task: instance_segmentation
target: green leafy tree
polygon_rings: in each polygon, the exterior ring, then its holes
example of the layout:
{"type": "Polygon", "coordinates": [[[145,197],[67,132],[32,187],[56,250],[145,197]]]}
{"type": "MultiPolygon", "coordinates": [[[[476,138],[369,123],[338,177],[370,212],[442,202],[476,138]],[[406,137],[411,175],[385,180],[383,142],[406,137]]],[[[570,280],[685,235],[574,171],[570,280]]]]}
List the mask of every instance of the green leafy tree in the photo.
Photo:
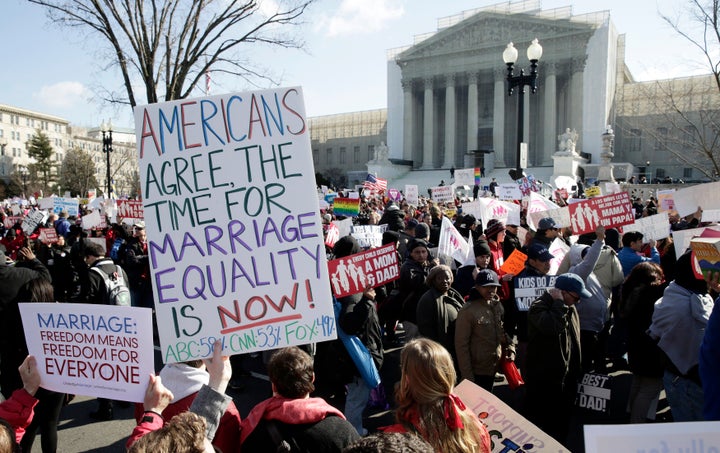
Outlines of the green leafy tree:
{"type": "Polygon", "coordinates": [[[54,180],[54,174],[55,164],[52,159],[54,150],[47,135],[43,133],[40,129],[36,129],[35,133],[27,144],[28,157],[35,159],[35,163],[28,165],[28,170],[30,171],[31,181],[40,186],[40,190],[47,191],[54,180]]]}
{"type": "Polygon", "coordinates": [[[74,148],[67,152],[60,168],[59,175],[59,182],[63,191],[69,191],[74,195],[87,196],[88,189],[98,188],[98,182],[95,176],[96,172],[96,167],[92,157],[90,154],[80,149],[74,148]]]}
{"type": "Polygon", "coordinates": [[[116,66],[122,76],[125,93],[118,93],[106,88],[105,101],[135,107],[138,103],[151,103],[187,98],[209,73],[225,73],[245,79],[254,84],[261,80],[269,81],[268,70],[250,62],[247,57],[249,46],[265,45],[287,48],[301,48],[304,44],[301,39],[290,34],[293,25],[299,25],[299,18],[315,0],[277,0],[273,2],[262,2],[255,0],[46,0],[28,0],[45,8],[51,20],[58,24],[86,31],[108,51],[102,55],[111,66],[116,66]]]}

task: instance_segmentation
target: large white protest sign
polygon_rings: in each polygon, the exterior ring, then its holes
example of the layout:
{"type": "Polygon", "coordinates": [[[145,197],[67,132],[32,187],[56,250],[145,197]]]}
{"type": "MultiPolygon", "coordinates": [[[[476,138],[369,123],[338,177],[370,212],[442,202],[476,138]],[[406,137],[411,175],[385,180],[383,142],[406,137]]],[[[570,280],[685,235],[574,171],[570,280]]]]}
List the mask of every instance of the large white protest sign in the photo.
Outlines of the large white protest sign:
{"type": "Polygon", "coordinates": [[[558,237],[553,240],[548,249],[553,256],[553,258],[550,263],[550,267],[549,274],[554,276],[557,272],[564,258],[571,248],[559,237],[558,237]]]}
{"type": "Polygon", "coordinates": [[[457,186],[461,186],[465,185],[470,186],[475,186],[475,172],[474,168],[466,168],[464,169],[456,169],[454,172],[454,184],[457,186]]]}
{"type": "Polygon", "coordinates": [[[59,303],[21,303],[19,306],[29,352],[36,357],[43,388],[57,392],[100,397],[131,402],[142,402],[147,387],[149,375],[155,371],[154,364],[152,332],[152,311],[148,308],[124,307],[109,305],[59,303]]]}
{"type": "Polygon", "coordinates": [[[53,203],[53,209],[52,207],[54,213],[59,213],[62,211],[66,211],[68,214],[68,216],[79,216],[79,200],[75,198],[52,197],[53,203]]]}
{"type": "Polygon", "coordinates": [[[643,240],[646,242],[650,240],[660,240],[668,237],[670,232],[670,228],[667,211],[662,213],[638,219],[632,224],[623,227],[623,233],[631,231],[636,231],[643,234],[643,240]]]}
{"type": "Polygon", "coordinates": [[[462,211],[466,214],[471,214],[482,220],[483,225],[487,225],[491,219],[496,219],[501,221],[505,224],[519,224],[520,218],[520,206],[518,205],[491,198],[479,198],[471,203],[462,203],[462,211]]]}
{"type": "Polygon", "coordinates": [[[496,194],[499,199],[504,200],[522,200],[522,193],[520,187],[517,183],[504,183],[498,185],[495,189],[496,194]]]}
{"type": "Polygon", "coordinates": [[[584,425],[584,444],[586,453],[651,452],[663,453],[668,452],[679,452],[708,453],[720,451],[720,421],[707,422],[657,423],[618,425],[584,425]]]}
{"type": "Polygon", "coordinates": [[[567,206],[562,207],[554,208],[543,211],[537,211],[530,213],[530,217],[533,225],[537,225],[541,219],[549,217],[553,219],[558,227],[570,227],[571,223],[569,210],[567,206]]]}
{"type": "Polygon", "coordinates": [[[419,202],[418,187],[417,185],[405,185],[405,193],[404,191],[405,198],[408,204],[414,206],[418,206],[419,202]]]}
{"type": "Polygon", "coordinates": [[[353,225],[351,228],[351,234],[362,248],[377,247],[382,246],[382,235],[387,229],[387,223],[382,225],[353,225]]]}
{"type": "Polygon", "coordinates": [[[431,188],[431,195],[432,201],[439,203],[450,202],[454,200],[453,187],[452,185],[448,186],[439,186],[431,188]]]}
{"type": "Polygon", "coordinates": [[[336,338],[326,258],[320,221],[309,133],[301,88],[280,88],[272,90],[238,93],[138,106],[135,115],[145,222],[149,240],[148,249],[158,319],[167,320],[159,324],[162,361],[177,362],[210,356],[210,350],[203,346],[220,337],[226,354],[236,354],[326,340],[336,338]]]}
{"type": "Polygon", "coordinates": [[[92,229],[101,225],[103,219],[101,218],[100,211],[92,211],[82,217],[82,228],[87,230],[92,229]]]}
{"type": "Polygon", "coordinates": [[[720,209],[720,197],[717,196],[720,191],[720,181],[718,182],[706,183],[684,188],[677,190],[673,195],[674,208],[679,214],[682,217],[695,213],[699,206],[704,209],[720,209]]]}
{"type": "Polygon", "coordinates": [[[28,214],[23,221],[21,227],[23,231],[26,236],[30,236],[35,230],[38,226],[44,224],[48,217],[48,213],[44,211],[36,210],[28,213],[28,214]]]}
{"type": "Polygon", "coordinates": [[[527,452],[547,452],[560,453],[569,451],[554,439],[517,413],[496,396],[468,380],[464,380],[455,388],[455,392],[472,412],[477,415],[486,426],[490,435],[493,453],[522,451],[527,452]]]}

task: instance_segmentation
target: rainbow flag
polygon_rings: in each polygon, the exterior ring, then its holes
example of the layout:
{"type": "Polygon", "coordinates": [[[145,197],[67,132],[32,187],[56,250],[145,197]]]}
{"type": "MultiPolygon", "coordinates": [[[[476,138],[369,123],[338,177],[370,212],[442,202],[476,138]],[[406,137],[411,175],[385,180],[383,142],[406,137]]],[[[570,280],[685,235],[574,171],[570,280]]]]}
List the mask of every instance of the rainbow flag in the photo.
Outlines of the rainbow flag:
{"type": "Polygon", "coordinates": [[[336,197],[333,204],[334,205],[333,210],[334,214],[340,216],[348,216],[355,217],[359,215],[360,205],[360,199],[342,198],[336,197]]]}
{"type": "Polygon", "coordinates": [[[476,167],[474,169],[474,175],[475,183],[476,185],[480,185],[480,183],[481,173],[480,168],[476,167]]]}

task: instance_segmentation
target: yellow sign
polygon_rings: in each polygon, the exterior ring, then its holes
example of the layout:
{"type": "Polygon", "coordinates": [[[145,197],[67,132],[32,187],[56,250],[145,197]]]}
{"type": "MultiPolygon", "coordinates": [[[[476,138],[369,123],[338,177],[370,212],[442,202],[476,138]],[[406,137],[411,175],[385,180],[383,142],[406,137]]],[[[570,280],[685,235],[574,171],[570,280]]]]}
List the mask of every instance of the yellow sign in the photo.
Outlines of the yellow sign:
{"type": "Polygon", "coordinates": [[[591,198],[596,196],[600,196],[602,195],[600,186],[592,186],[585,189],[585,195],[587,198],[591,198]]]}

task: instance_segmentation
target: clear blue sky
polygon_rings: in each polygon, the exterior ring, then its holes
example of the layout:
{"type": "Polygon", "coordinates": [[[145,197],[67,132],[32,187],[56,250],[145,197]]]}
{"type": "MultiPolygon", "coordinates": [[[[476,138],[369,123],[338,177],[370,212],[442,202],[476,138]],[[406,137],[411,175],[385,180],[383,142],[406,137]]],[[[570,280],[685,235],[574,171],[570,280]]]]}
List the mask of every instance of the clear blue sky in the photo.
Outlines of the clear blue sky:
{"type": "MultiPolygon", "coordinates": [[[[462,11],[499,3],[491,0],[455,0],[448,2],[433,0],[318,0],[306,17],[302,32],[307,45],[306,51],[264,51],[257,55],[284,86],[299,85],[304,88],[307,114],[313,116],[386,107],[386,50],[411,44],[414,35],[436,31],[438,18],[453,15],[462,11]]],[[[1,52],[4,64],[0,72],[0,103],[60,116],[77,125],[95,126],[110,117],[116,125],[132,127],[130,107],[118,111],[97,101],[98,88],[106,84],[121,89],[119,78],[100,56],[104,50],[74,31],[60,28],[48,22],[43,9],[24,0],[2,0],[0,8],[1,52]]],[[[706,73],[701,60],[690,44],[680,38],[660,19],[659,10],[671,15],[685,7],[686,0],[607,0],[603,2],[588,0],[544,0],[541,7],[548,9],[572,5],[574,15],[608,9],[618,32],[627,34],[626,61],[635,77],[642,80],[706,73]]],[[[213,80],[211,95],[250,88],[238,82],[218,79],[213,80]]],[[[497,60],[501,64],[501,48],[497,60]]]]}

